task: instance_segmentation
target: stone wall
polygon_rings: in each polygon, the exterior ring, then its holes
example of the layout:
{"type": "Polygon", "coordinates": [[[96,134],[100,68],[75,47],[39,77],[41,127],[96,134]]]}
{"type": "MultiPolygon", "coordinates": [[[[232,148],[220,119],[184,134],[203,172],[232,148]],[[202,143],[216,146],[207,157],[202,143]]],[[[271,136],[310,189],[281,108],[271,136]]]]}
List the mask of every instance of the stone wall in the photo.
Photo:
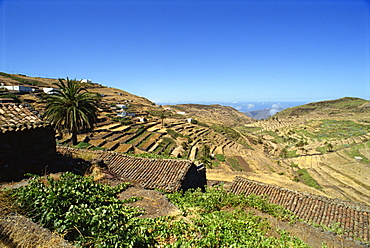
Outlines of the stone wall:
{"type": "Polygon", "coordinates": [[[27,129],[22,131],[9,131],[4,133],[0,133],[0,181],[6,181],[12,179],[16,179],[17,177],[26,173],[34,173],[41,174],[45,163],[45,162],[55,160],[56,153],[55,132],[51,126],[43,127],[31,129],[27,129]]]}

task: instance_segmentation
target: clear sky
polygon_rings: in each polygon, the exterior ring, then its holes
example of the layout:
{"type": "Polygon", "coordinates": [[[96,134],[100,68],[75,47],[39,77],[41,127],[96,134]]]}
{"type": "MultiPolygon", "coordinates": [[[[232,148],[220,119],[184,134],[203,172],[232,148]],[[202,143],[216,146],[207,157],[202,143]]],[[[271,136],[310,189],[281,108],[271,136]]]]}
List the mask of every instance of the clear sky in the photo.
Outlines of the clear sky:
{"type": "Polygon", "coordinates": [[[44,77],[88,78],[103,85],[115,87],[157,102],[281,101],[315,101],[335,99],[347,96],[370,99],[370,1],[347,1],[335,0],[331,1],[309,0],[274,1],[190,0],[172,1],[112,0],[0,0],[0,35],[0,71],[44,77]]]}

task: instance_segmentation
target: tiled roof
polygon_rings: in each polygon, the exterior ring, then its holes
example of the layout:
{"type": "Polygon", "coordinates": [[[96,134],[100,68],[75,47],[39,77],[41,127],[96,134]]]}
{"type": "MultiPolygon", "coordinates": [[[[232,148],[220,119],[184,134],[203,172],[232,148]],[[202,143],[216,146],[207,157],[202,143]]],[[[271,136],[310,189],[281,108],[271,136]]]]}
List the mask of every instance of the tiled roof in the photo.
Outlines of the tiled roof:
{"type": "MultiPolygon", "coordinates": [[[[125,180],[141,183],[139,184],[146,189],[159,189],[168,192],[174,192],[180,190],[188,172],[191,166],[196,166],[189,160],[167,159],[155,159],[135,157],[108,151],[101,151],[87,151],[97,154],[97,159],[102,159],[107,166],[110,172],[125,180]]],[[[79,152],[81,150],[77,149],[63,147],[58,147],[57,151],[62,154],[79,152]]]]}
{"type": "Polygon", "coordinates": [[[237,177],[233,182],[230,191],[237,194],[243,194],[247,195],[251,194],[260,195],[268,195],[270,203],[275,203],[283,206],[287,209],[291,211],[300,218],[306,221],[310,222],[312,221],[318,224],[322,224],[328,226],[335,223],[340,222],[342,228],[346,231],[344,235],[351,238],[357,237],[362,239],[367,242],[370,241],[369,223],[370,219],[370,210],[369,206],[351,202],[344,201],[337,199],[333,199],[321,196],[299,192],[276,186],[262,183],[240,177],[237,177]]]}
{"type": "Polygon", "coordinates": [[[27,129],[31,129],[48,125],[46,122],[42,121],[40,117],[39,117],[29,109],[23,105],[0,103],[0,132],[4,133],[8,131],[21,131],[27,129]]]}

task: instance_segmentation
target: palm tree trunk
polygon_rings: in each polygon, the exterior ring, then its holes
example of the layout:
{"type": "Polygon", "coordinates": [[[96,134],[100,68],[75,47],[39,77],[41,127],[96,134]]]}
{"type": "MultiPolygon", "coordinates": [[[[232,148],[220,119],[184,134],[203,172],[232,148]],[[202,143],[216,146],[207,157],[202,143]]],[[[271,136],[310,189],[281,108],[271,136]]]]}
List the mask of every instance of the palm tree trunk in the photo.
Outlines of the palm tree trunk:
{"type": "Polygon", "coordinates": [[[77,145],[77,130],[73,129],[72,132],[72,145],[77,145]]]}

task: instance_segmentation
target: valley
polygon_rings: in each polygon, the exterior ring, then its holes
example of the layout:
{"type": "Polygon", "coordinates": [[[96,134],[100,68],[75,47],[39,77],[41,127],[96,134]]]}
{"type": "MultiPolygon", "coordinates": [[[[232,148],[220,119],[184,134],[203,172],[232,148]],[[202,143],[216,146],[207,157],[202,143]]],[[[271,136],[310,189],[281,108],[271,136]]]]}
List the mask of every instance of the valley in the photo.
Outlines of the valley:
{"type": "MultiPolygon", "coordinates": [[[[334,203],[338,199],[350,205],[354,204],[356,211],[348,210],[355,215],[367,214],[370,198],[370,101],[356,98],[346,98],[309,104],[286,109],[265,120],[256,120],[249,117],[233,108],[219,105],[182,104],[160,106],[146,99],[121,90],[92,83],[85,83],[85,87],[88,91],[97,93],[101,96],[97,124],[91,129],[84,130],[77,135],[78,145],[72,145],[70,134],[56,131],[57,148],[60,152],[64,149],[81,149],[81,154],[76,153],[79,158],[90,162],[94,160],[94,152],[107,152],[107,154],[124,155],[154,159],[174,159],[190,161],[196,165],[206,167],[206,175],[209,186],[223,184],[225,189],[237,192],[235,185],[239,177],[256,182],[256,193],[259,187],[266,188],[268,192],[277,192],[271,200],[288,203],[289,194],[281,193],[290,190],[305,195],[315,194],[320,199],[332,198],[334,203]]],[[[43,89],[53,87],[54,79],[32,78],[20,75],[13,75],[1,73],[0,82],[3,86],[21,85],[35,89],[25,93],[0,89],[0,99],[13,99],[13,103],[22,103],[41,116],[44,112],[46,104],[43,89]]],[[[312,201],[308,201],[302,212],[298,210],[297,214],[305,214],[303,219],[310,221],[311,216],[306,208],[316,208],[312,201]]],[[[361,222],[365,232],[355,231],[364,240],[368,240],[368,227],[361,222]]],[[[328,220],[323,212],[322,220],[315,216],[322,223],[328,220]]],[[[357,227],[353,222],[347,222],[354,231],[357,227]]],[[[340,221],[340,216],[335,216],[335,220],[340,221]]],[[[287,208],[293,207],[287,203],[287,208]]]]}
{"type": "MultiPolygon", "coordinates": [[[[94,129],[78,135],[78,147],[90,150],[104,150],[132,154],[142,154],[139,156],[181,158],[206,163],[208,179],[231,182],[237,175],[305,192],[367,204],[370,204],[369,189],[370,165],[370,103],[366,100],[354,98],[347,98],[310,104],[286,109],[265,120],[255,120],[232,108],[219,105],[209,105],[187,104],[159,106],[142,97],[136,96],[124,91],[87,82],[85,86],[89,91],[98,93],[103,97],[100,106],[98,123],[94,129]]],[[[22,102],[26,102],[42,114],[44,110],[45,103],[40,92],[42,87],[52,87],[56,79],[32,78],[21,75],[2,74],[0,78],[0,82],[5,85],[19,84],[35,86],[40,91],[17,95],[22,102]]],[[[71,138],[66,134],[57,140],[60,145],[69,144],[71,138]]]]}

